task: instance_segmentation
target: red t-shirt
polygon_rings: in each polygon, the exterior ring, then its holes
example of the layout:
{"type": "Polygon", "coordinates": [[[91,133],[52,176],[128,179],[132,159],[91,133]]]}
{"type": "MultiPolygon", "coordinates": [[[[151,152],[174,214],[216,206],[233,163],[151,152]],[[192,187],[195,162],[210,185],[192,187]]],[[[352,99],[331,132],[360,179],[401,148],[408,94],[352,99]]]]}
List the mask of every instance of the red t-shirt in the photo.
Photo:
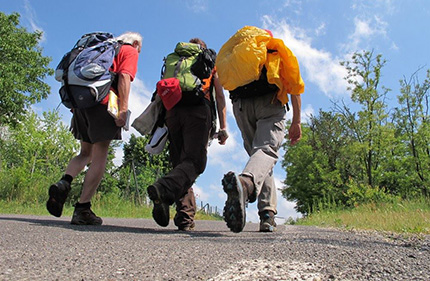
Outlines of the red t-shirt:
{"type": "MultiPolygon", "coordinates": [[[[113,64],[110,70],[118,74],[122,73],[130,75],[131,82],[133,81],[137,72],[137,66],[138,58],[139,54],[136,48],[135,48],[130,45],[123,45],[117,55],[114,59],[113,64]]],[[[108,104],[109,95],[102,100],[101,104],[108,104]]],[[[116,93],[116,89],[111,89],[116,93]]]]}
{"type": "Polygon", "coordinates": [[[116,73],[125,73],[130,75],[132,81],[134,80],[137,70],[138,55],[139,56],[137,49],[133,47],[130,45],[123,45],[120,50],[118,54],[114,59],[113,65],[111,68],[112,71],[116,73]]]}

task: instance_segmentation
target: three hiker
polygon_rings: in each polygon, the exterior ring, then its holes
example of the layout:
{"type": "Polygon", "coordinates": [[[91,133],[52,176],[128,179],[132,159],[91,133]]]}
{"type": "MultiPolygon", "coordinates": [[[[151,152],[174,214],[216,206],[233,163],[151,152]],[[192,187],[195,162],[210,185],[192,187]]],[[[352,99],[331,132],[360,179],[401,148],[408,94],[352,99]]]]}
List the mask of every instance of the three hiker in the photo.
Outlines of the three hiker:
{"type": "MultiPolygon", "coordinates": [[[[170,159],[173,169],[148,187],[148,195],[154,205],[152,214],[155,221],[163,227],[169,224],[169,206],[175,204],[176,210],[174,222],[178,229],[186,231],[194,229],[195,225],[196,202],[192,186],[196,179],[206,169],[208,141],[216,136],[222,146],[227,140],[225,100],[222,87],[229,91],[235,118],[242,135],[244,147],[250,158],[241,173],[229,171],[222,180],[223,188],[227,195],[227,199],[223,215],[228,227],[234,232],[242,232],[246,221],[246,205],[257,200],[260,219],[260,232],[271,232],[276,230],[275,216],[277,212],[276,188],[273,173],[273,168],[278,160],[280,147],[284,138],[286,108],[289,100],[293,111],[293,118],[289,131],[289,138],[292,146],[301,139],[300,117],[301,109],[300,94],[304,92],[304,84],[301,77],[297,60],[293,53],[286,47],[281,39],[274,38],[270,31],[250,26],[245,26],[233,35],[222,47],[217,57],[214,51],[207,48],[205,42],[196,37],[187,42],[178,43],[174,52],[166,57],[162,79],[157,85],[157,92],[167,110],[162,118],[168,129],[169,149],[170,159]],[[218,116],[220,128],[217,133],[215,125],[218,116]],[[246,49],[246,54],[239,52],[246,49]]],[[[97,105],[95,109],[75,110],[72,125],[75,137],[81,140],[82,147],[79,155],[71,160],[62,179],[50,187],[47,207],[51,214],[60,216],[64,202],[70,189],[71,180],[92,160],[91,166],[85,177],[83,191],[79,201],[76,205],[72,223],[81,224],[101,224],[101,220],[90,209],[90,201],[103,175],[110,140],[117,139],[117,133],[102,141],[97,133],[94,140],[87,136],[88,132],[81,132],[79,120],[92,120],[88,112],[92,112],[106,105],[97,105]]],[[[112,121],[119,133],[123,123],[129,94],[121,91],[118,83],[120,118],[112,121]]],[[[119,76],[127,76],[121,80],[128,84],[134,79],[135,71],[126,72],[119,76]]],[[[140,51],[141,38],[127,41],[136,51],[140,51]]]]}

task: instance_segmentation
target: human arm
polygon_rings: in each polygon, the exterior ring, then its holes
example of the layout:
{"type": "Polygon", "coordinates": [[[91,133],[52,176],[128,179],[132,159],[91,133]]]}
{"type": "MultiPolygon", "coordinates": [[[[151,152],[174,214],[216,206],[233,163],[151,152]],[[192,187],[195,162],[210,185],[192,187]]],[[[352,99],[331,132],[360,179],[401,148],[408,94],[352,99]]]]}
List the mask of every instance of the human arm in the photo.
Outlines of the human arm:
{"type": "Polygon", "coordinates": [[[219,81],[217,73],[215,71],[214,81],[214,85],[216,96],[216,100],[217,110],[219,118],[220,128],[218,135],[218,140],[221,145],[225,144],[228,137],[227,131],[226,118],[226,104],[222,86],[220,82],[219,81]]]}
{"type": "Polygon", "coordinates": [[[118,87],[117,87],[119,99],[119,115],[117,119],[115,120],[116,124],[118,127],[122,127],[126,124],[128,105],[130,88],[131,82],[131,78],[129,74],[125,73],[118,73],[118,87]]]}
{"type": "Polygon", "coordinates": [[[289,138],[291,145],[295,145],[301,138],[302,134],[301,127],[301,99],[300,95],[290,95],[291,98],[290,98],[292,106],[293,114],[292,122],[288,132],[289,132],[289,138]]]}
{"type": "Polygon", "coordinates": [[[139,55],[140,47],[140,43],[136,41],[133,45],[123,45],[115,58],[111,71],[117,74],[117,79],[116,92],[118,96],[119,100],[119,118],[115,120],[117,126],[122,127],[126,124],[128,106],[131,83],[134,79],[137,71],[137,66],[139,55]]]}

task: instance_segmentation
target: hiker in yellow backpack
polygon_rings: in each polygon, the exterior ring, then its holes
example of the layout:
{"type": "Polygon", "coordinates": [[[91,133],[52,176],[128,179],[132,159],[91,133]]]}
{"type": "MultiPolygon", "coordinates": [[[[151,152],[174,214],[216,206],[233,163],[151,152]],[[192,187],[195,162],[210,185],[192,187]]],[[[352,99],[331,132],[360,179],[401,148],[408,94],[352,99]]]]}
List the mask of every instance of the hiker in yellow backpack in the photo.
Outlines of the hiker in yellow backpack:
{"type": "Polygon", "coordinates": [[[223,189],[228,194],[224,210],[224,218],[229,228],[234,232],[239,232],[243,230],[246,220],[246,204],[258,200],[258,206],[261,232],[272,232],[276,230],[275,216],[277,212],[277,203],[276,190],[273,173],[273,169],[278,159],[278,152],[284,138],[286,107],[288,100],[288,94],[290,94],[293,113],[292,123],[289,129],[289,138],[292,146],[301,139],[301,101],[300,94],[304,92],[304,83],[301,77],[297,60],[293,53],[287,48],[282,40],[273,37],[270,31],[250,26],[246,26],[239,30],[222,46],[216,61],[216,66],[221,84],[225,89],[229,90],[235,118],[242,135],[245,149],[250,157],[243,171],[239,175],[231,171],[224,175],[222,181],[223,189]]]}

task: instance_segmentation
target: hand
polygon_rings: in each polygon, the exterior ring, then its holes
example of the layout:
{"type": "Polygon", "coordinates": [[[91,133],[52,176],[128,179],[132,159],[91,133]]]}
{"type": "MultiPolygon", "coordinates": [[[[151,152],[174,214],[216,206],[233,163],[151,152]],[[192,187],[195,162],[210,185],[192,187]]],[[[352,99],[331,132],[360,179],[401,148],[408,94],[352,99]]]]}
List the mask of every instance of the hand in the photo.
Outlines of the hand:
{"type": "Polygon", "coordinates": [[[224,128],[223,130],[219,130],[218,134],[217,132],[219,144],[224,145],[225,145],[227,138],[229,137],[227,132],[224,128]]]}
{"type": "Polygon", "coordinates": [[[288,133],[289,131],[289,137],[290,143],[291,145],[295,145],[301,138],[302,134],[301,130],[301,126],[300,123],[292,123],[290,127],[288,133]]]}
{"type": "Polygon", "coordinates": [[[127,111],[121,111],[119,114],[118,118],[116,119],[115,120],[116,125],[119,127],[123,127],[126,123],[127,115],[127,111]]]}

